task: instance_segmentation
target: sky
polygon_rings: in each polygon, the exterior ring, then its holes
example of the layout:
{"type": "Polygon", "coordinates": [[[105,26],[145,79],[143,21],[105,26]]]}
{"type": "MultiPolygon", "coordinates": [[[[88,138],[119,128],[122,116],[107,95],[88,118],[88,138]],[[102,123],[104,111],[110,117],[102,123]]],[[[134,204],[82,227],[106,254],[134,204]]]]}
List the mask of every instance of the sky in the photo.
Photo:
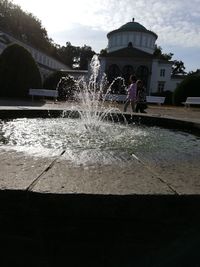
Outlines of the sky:
{"type": "Polygon", "coordinates": [[[149,30],[155,32],[158,36],[156,44],[162,48],[163,53],[174,53],[172,60],[183,60],[187,72],[200,69],[200,0],[146,0],[55,0],[13,0],[12,2],[20,6],[25,11],[31,13],[41,21],[43,27],[47,30],[49,38],[52,38],[55,43],[61,45],[65,45],[68,41],[74,46],[82,46],[85,44],[92,47],[93,50],[98,53],[108,45],[107,33],[120,27],[126,23],[132,21],[133,18],[149,30]]]}

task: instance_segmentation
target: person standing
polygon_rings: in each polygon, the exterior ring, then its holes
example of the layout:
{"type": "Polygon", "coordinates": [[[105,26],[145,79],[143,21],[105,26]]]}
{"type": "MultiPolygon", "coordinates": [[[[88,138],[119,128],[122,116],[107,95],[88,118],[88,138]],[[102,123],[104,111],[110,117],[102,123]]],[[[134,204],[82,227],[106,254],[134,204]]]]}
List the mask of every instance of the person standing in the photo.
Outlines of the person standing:
{"type": "Polygon", "coordinates": [[[136,99],[136,114],[139,110],[142,113],[146,113],[145,109],[147,108],[146,99],[146,93],[145,89],[143,85],[143,82],[141,80],[137,80],[136,84],[137,88],[136,99]]]}
{"type": "Polygon", "coordinates": [[[131,104],[132,112],[135,112],[135,107],[136,95],[137,87],[136,82],[137,80],[135,75],[131,75],[130,78],[130,83],[131,83],[128,89],[128,95],[124,105],[124,112],[126,112],[128,105],[131,104]]]}

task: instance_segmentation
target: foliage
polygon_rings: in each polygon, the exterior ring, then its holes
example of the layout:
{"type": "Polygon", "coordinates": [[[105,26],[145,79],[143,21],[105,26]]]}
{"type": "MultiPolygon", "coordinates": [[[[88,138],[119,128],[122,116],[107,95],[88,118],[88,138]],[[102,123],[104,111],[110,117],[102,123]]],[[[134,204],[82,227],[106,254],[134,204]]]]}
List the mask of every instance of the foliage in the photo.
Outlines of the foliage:
{"type": "Polygon", "coordinates": [[[79,66],[78,68],[83,70],[87,70],[88,68],[88,62],[90,62],[92,58],[95,54],[95,53],[90,46],[88,46],[84,45],[84,46],[79,49],[78,48],[79,58],[79,66]]]}
{"type": "Polygon", "coordinates": [[[161,47],[156,45],[155,47],[154,54],[153,55],[160,59],[167,60],[171,60],[171,59],[173,55],[173,53],[171,53],[167,54],[162,52],[162,48],[161,47]]]}
{"type": "Polygon", "coordinates": [[[191,71],[187,74],[190,75],[196,75],[200,76],[200,69],[195,70],[197,71],[191,71]]]}
{"type": "Polygon", "coordinates": [[[58,94],[58,100],[64,101],[68,100],[73,99],[76,92],[76,82],[73,76],[67,75],[66,77],[62,77],[59,82],[57,86],[58,94]]]}
{"type": "Polygon", "coordinates": [[[172,70],[172,75],[181,74],[186,74],[185,69],[184,63],[181,61],[175,60],[173,61],[172,70]]]}
{"type": "Polygon", "coordinates": [[[62,71],[55,71],[46,78],[43,83],[43,88],[48,89],[52,89],[50,90],[56,89],[59,82],[61,78],[66,76],[68,74],[66,74],[62,71]]]}
{"type": "Polygon", "coordinates": [[[43,88],[55,90],[58,90],[58,100],[66,100],[72,98],[74,94],[75,88],[75,84],[76,82],[73,77],[63,71],[56,71],[48,76],[45,80],[43,84],[43,88]]]}
{"type": "Polygon", "coordinates": [[[200,76],[196,75],[189,75],[179,84],[174,92],[173,96],[174,104],[179,105],[186,100],[187,97],[200,97],[200,76]]]}
{"type": "Polygon", "coordinates": [[[65,48],[63,45],[58,51],[58,55],[59,53],[60,58],[62,58],[65,64],[70,67],[76,69],[88,70],[88,63],[91,59],[95,53],[90,46],[83,45],[85,46],[82,47],[74,46],[69,42],[67,42],[65,48]]]}
{"type": "Polygon", "coordinates": [[[41,88],[41,78],[39,70],[31,54],[23,47],[17,44],[12,44],[5,49],[0,56],[0,95],[5,97],[27,97],[29,88],[41,88]]]}
{"type": "Polygon", "coordinates": [[[100,56],[103,56],[107,55],[107,49],[105,48],[104,50],[103,48],[100,52],[100,56]]]}
{"type": "MultiPolygon", "coordinates": [[[[172,75],[181,74],[186,74],[185,69],[185,67],[183,61],[179,60],[175,60],[173,61],[172,70],[172,75]]],[[[162,52],[162,48],[161,47],[156,45],[155,48],[154,52],[154,56],[155,56],[160,59],[167,60],[168,60],[168,61],[172,59],[173,53],[171,53],[167,54],[162,52]]]]}
{"type": "Polygon", "coordinates": [[[110,86],[111,92],[109,93],[114,94],[126,94],[126,88],[125,83],[123,79],[124,78],[117,77],[119,78],[114,79],[111,85],[110,86]]]}
{"type": "Polygon", "coordinates": [[[92,57],[95,53],[90,47],[85,45],[81,47],[72,46],[70,42],[66,42],[66,46],[62,46],[55,44],[51,38],[49,38],[46,29],[42,26],[41,21],[32,14],[23,11],[20,6],[14,4],[10,1],[6,0],[0,0],[0,30],[1,30],[13,36],[21,41],[30,45],[37,49],[42,51],[47,54],[53,57],[72,68],[83,69],[87,69],[88,62],[92,57]]]}
{"type": "Polygon", "coordinates": [[[12,35],[18,39],[26,43],[30,44],[38,49],[51,55],[56,56],[53,42],[48,36],[46,29],[42,26],[41,21],[36,18],[33,14],[24,12],[20,6],[16,5],[11,2],[7,0],[0,0],[0,11],[1,9],[0,18],[0,29],[12,35]]]}

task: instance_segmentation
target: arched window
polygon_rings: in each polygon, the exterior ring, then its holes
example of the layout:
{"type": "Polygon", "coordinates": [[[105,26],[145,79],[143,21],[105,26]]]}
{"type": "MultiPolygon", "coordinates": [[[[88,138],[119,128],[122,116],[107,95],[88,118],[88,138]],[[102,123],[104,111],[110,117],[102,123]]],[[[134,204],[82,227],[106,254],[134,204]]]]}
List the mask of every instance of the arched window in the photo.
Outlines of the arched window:
{"type": "Polygon", "coordinates": [[[133,46],[132,42],[129,42],[128,45],[129,48],[132,48],[133,46]]]}
{"type": "Polygon", "coordinates": [[[108,67],[107,76],[108,80],[110,83],[116,78],[120,76],[121,76],[121,72],[119,68],[116,64],[113,64],[108,67]]]}
{"type": "Polygon", "coordinates": [[[127,65],[123,67],[122,75],[125,80],[125,83],[128,84],[129,84],[129,80],[130,76],[134,74],[135,73],[133,67],[131,65],[127,65]]]}
{"type": "Polygon", "coordinates": [[[149,71],[147,66],[142,65],[138,67],[137,70],[136,74],[137,78],[142,80],[145,87],[147,87],[148,81],[149,71]]]}

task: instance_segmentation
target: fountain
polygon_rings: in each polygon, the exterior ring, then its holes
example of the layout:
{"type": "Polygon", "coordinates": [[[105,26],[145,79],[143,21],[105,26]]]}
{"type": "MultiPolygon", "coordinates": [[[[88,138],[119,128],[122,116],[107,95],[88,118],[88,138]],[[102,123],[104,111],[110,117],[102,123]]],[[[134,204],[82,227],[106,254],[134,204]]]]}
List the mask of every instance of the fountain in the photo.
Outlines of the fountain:
{"type": "MultiPolygon", "coordinates": [[[[183,157],[188,158],[195,154],[199,156],[200,145],[198,137],[192,135],[165,129],[154,126],[150,127],[136,124],[137,118],[145,120],[149,118],[145,116],[134,117],[125,116],[114,106],[105,102],[106,96],[110,94],[113,83],[108,87],[105,74],[99,79],[100,69],[100,64],[96,55],[91,61],[90,68],[91,75],[89,81],[81,79],[76,82],[75,96],[76,100],[70,112],[63,111],[62,118],[17,119],[8,121],[2,121],[0,125],[0,147],[3,149],[13,149],[33,155],[37,156],[50,157],[54,156],[59,151],[63,153],[63,158],[75,164],[96,164],[100,163],[107,164],[126,164],[136,158],[146,159],[148,162],[157,155],[160,162],[165,161],[169,162],[179,157],[183,157]],[[73,116],[74,112],[78,113],[78,118],[74,119],[73,116]],[[120,118],[116,121],[119,113],[120,118]]],[[[154,119],[154,118],[150,118],[150,122],[154,119]]]]}
{"type": "Polygon", "coordinates": [[[197,266],[199,262],[199,221],[198,211],[200,204],[198,196],[200,187],[199,176],[200,142],[198,135],[183,131],[158,127],[167,125],[171,128],[194,127],[191,123],[147,115],[121,115],[116,119],[119,111],[115,107],[104,102],[105,96],[111,90],[105,91],[106,79],[98,80],[99,62],[95,58],[92,62],[93,70],[91,78],[88,82],[81,80],[76,93],[76,101],[73,108],[59,116],[61,110],[51,110],[17,109],[8,113],[4,109],[1,114],[5,119],[0,121],[0,139],[1,185],[0,196],[1,214],[1,238],[4,242],[2,255],[6,255],[6,266],[21,265],[25,262],[32,262],[34,266],[54,266],[66,264],[74,266],[133,266],[178,266],[197,266]]]}

